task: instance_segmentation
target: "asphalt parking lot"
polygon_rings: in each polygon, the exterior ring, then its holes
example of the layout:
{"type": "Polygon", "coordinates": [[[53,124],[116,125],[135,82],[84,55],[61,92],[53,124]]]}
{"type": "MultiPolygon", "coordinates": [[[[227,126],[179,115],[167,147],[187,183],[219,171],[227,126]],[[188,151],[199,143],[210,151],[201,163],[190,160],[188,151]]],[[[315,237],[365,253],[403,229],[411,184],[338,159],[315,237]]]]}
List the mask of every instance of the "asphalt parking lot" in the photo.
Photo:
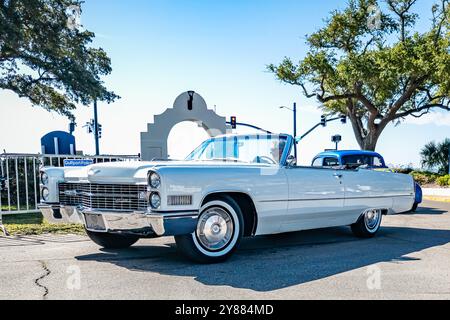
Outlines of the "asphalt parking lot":
{"type": "Polygon", "coordinates": [[[254,238],[245,240],[233,258],[226,263],[214,265],[195,265],[181,258],[177,252],[172,238],[141,240],[136,246],[124,251],[103,251],[84,237],[78,236],[33,236],[17,238],[0,237],[0,299],[450,299],[450,203],[425,202],[417,213],[385,217],[380,235],[374,239],[362,240],[354,238],[348,228],[336,228],[254,238]]]}

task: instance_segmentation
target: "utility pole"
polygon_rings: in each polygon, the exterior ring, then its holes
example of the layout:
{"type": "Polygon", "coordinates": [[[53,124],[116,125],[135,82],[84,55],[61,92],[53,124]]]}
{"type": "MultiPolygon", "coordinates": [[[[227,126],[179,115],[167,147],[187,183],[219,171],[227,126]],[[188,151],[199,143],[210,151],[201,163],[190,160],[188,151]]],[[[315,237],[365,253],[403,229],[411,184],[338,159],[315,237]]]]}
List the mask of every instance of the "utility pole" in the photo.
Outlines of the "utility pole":
{"type": "MultiPolygon", "coordinates": [[[[280,109],[285,109],[289,110],[293,112],[293,134],[294,140],[297,136],[297,104],[298,103],[294,102],[293,107],[293,109],[289,108],[285,106],[281,106],[280,109]]],[[[295,156],[297,159],[297,147],[295,144],[295,156]]]]}
{"type": "Polygon", "coordinates": [[[298,159],[297,148],[297,144],[295,141],[295,140],[297,136],[297,104],[298,103],[294,102],[293,107],[293,114],[294,126],[293,124],[294,130],[294,155],[296,159],[298,159]]]}
{"type": "Polygon", "coordinates": [[[99,142],[99,133],[98,116],[97,105],[97,101],[95,98],[94,103],[94,129],[95,145],[96,155],[98,156],[100,155],[99,142]]]}
{"type": "Polygon", "coordinates": [[[293,118],[294,124],[293,123],[294,132],[294,140],[297,135],[297,104],[298,103],[294,102],[293,107],[293,116],[294,120],[293,118]]]}

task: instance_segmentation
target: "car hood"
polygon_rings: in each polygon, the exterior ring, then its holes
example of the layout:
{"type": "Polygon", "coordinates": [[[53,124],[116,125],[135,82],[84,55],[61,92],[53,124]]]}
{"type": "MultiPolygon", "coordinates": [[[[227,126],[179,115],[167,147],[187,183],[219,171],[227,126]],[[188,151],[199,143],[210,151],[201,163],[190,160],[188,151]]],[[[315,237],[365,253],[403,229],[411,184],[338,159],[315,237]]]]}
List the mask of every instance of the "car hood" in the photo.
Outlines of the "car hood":
{"type": "Polygon", "coordinates": [[[80,168],[67,168],[65,171],[65,180],[69,182],[111,183],[123,184],[130,183],[147,183],[147,174],[150,169],[155,169],[167,167],[189,168],[190,167],[194,168],[203,167],[207,168],[216,167],[226,168],[251,167],[270,167],[270,165],[262,164],[255,164],[218,161],[158,161],[152,162],[130,161],[116,162],[96,164],[80,168]]]}

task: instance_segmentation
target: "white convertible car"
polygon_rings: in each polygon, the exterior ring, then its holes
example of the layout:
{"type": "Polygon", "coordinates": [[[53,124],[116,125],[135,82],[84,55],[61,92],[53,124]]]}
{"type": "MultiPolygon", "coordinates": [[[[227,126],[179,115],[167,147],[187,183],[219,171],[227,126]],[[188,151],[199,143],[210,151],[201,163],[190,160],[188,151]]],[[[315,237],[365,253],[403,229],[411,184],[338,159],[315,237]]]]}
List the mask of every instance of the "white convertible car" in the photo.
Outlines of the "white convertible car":
{"type": "Polygon", "coordinates": [[[131,246],[141,238],[175,236],[177,246],[184,255],[197,262],[208,263],[223,261],[235,251],[243,237],[247,237],[337,226],[350,226],[357,237],[373,237],[379,230],[383,215],[409,211],[413,207],[415,196],[414,180],[408,175],[374,171],[361,168],[321,168],[298,166],[294,157],[295,140],[289,135],[226,135],[207,140],[191,153],[185,161],[143,162],[123,162],[96,164],[80,168],[44,168],[41,173],[41,211],[50,222],[83,223],[90,238],[99,245],[106,248],[125,248],[131,246]]]}

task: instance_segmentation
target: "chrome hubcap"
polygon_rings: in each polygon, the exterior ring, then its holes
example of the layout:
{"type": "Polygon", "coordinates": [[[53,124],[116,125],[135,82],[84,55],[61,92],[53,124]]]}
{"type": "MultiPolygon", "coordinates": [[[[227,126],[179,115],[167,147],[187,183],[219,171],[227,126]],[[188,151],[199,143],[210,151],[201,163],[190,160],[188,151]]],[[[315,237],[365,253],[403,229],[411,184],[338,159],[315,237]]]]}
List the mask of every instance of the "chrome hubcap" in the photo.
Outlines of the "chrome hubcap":
{"type": "Polygon", "coordinates": [[[364,217],[366,226],[369,230],[372,230],[378,227],[379,221],[381,217],[381,210],[371,210],[366,212],[364,217]]]}
{"type": "Polygon", "coordinates": [[[217,207],[212,207],[203,213],[199,219],[196,232],[198,240],[205,249],[212,251],[217,251],[222,249],[228,245],[232,238],[234,228],[232,219],[228,212],[221,208],[217,207]]]}

